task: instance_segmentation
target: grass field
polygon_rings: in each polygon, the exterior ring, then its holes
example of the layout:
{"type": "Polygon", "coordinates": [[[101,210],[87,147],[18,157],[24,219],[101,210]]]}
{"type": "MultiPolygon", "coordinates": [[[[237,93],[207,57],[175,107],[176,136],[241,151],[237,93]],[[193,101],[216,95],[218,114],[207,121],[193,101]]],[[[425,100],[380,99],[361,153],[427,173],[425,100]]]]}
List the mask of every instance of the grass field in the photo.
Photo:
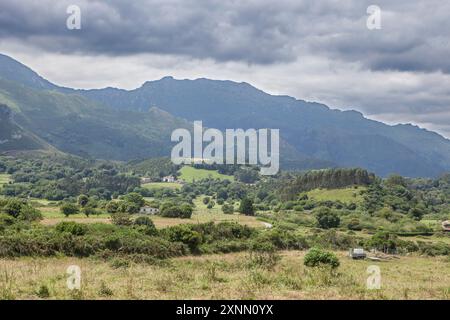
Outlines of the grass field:
{"type": "Polygon", "coordinates": [[[0,188],[5,184],[9,183],[11,180],[10,175],[8,174],[0,174],[0,188]]]}
{"type": "Polygon", "coordinates": [[[185,166],[180,169],[180,179],[187,182],[191,182],[195,180],[200,180],[208,178],[219,179],[223,179],[223,180],[227,179],[231,181],[235,181],[233,176],[225,175],[218,173],[217,171],[201,169],[197,169],[193,167],[189,166],[185,166]]]}
{"type": "Polygon", "coordinates": [[[381,290],[368,290],[366,286],[368,266],[375,263],[367,261],[356,261],[348,259],[345,252],[337,252],[342,264],[334,275],[326,270],[315,270],[304,267],[303,262],[305,252],[291,251],[282,253],[282,258],[274,268],[265,268],[249,263],[251,257],[246,253],[204,256],[192,256],[172,259],[157,265],[133,264],[115,269],[111,263],[101,260],[73,258],[34,258],[0,259],[0,299],[191,299],[450,299],[450,273],[444,271],[450,267],[449,257],[428,257],[408,256],[387,262],[377,264],[381,271],[381,290]],[[81,289],[77,291],[69,291],[66,286],[67,276],[66,271],[69,265],[78,265],[81,269],[81,289]]]}
{"type": "MultiPolygon", "coordinates": [[[[150,216],[157,228],[161,228],[186,223],[198,223],[231,221],[236,222],[253,227],[259,228],[263,227],[262,221],[258,221],[256,217],[236,214],[231,215],[222,213],[220,204],[209,210],[202,202],[203,196],[198,198],[194,201],[195,207],[191,219],[184,219],[170,218],[158,216],[150,216]]],[[[59,207],[53,206],[46,206],[44,205],[37,208],[42,212],[44,218],[40,223],[47,225],[53,225],[63,221],[75,221],[81,223],[111,223],[110,216],[108,213],[103,213],[87,217],[83,214],[72,215],[69,217],[65,217],[60,211],[59,207]]]]}
{"type": "Polygon", "coordinates": [[[328,200],[333,201],[337,201],[339,200],[344,203],[360,203],[364,200],[360,194],[361,190],[362,191],[366,189],[363,187],[358,187],[354,188],[350,186],[349,188],[337,189],[317,189],[307,192],[309,198],[319,201],[324,201],[328,200]]]}
{"type": "Polygon", "coordinates": [[[154,182],[150,183],[144,184],[142,186],[143,188],[152,189],[160,189],[164,188],[173,189],[179,189],[183,186],[179,183],[160,182],[154,182]]]}

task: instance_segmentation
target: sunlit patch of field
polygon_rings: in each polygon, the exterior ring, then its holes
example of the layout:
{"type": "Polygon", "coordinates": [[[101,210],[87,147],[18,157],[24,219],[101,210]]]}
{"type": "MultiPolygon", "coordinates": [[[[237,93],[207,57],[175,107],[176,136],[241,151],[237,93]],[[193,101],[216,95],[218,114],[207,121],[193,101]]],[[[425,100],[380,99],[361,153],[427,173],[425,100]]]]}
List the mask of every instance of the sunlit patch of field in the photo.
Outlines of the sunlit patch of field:
{"type": "Polygon", "coordinates": [[[316,189],[312,190],[307,193],[308,197],[317,201],[340,201],[347,204],[352,203],[356,204],[360,203],[364,200],[361,195],[361,191],[363,191],[367,188],[359,186],[355,186],[357,187],[353,187],[338,189],[316,189]]]}
{"type": "Polygon", "coordinates": [[[377,263],[381,271],[381,290],[370,290],[366,289],[367,267],[376,263],[368,261],[355,261],[347,258],[345,252],[336,252],[342,264],[335,273],[325,270],[318,270],[307,268],[302,264],[305,252],[291,251],[282,253],[282,258],[273,268],[252,264],[248,253],[201,256],[191,256],[172,259],[153,265],[131,263],[127,266],[114,268],[111,262],[89,258],[34,258],[0,259],[0,299],[450,299],[450,273],[446,272],[450,266],[449,257],[429,257],[407,256],[387,262],[377,263]],[[81,289],[77,291],[69,291],[66,286],[67,277],[66,270],[69,265],[78,265],[81,269],[81,289]]]}
{"type": "Polygon", "coordinates": [[[185,166],[180,169],[180,179],[187,182],[191,182],[209,178],[216,179],[218,179],[234,181],[234,177],[233,176],[221,174],[214,170],[199,169],[189,166],[185,166]]]}
{"type": "Polygon", "coordinates": [[[12,182],[11,178],[11,175],[7,174],[0,174],[0,187],[1,189],[3,185],[8,184],[11,180],[12,182]]]}
{"type": "Polygon", "coordinates": [[[143,184],[142,186],[143,188],[152,189],[161,189],[165,188],[172,189],[180,189],[182,186],[182,184],[178,183],[160,182],[153,182],[151,183],[143,184]]]}

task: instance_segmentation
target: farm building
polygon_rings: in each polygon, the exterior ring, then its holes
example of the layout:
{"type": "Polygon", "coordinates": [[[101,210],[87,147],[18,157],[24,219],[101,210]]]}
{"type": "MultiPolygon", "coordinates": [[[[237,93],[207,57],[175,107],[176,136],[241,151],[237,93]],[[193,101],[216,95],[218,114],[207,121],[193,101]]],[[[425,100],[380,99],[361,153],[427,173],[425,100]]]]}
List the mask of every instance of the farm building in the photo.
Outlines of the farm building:
{"type": "Polygon", "coordinates": [[[143,214],[147,214],[154,215],[158,213],[160,209],[148,206],[145,206],[140,208],[140,213],[143,214]]]}
{"type": "Polygon", "coordinates": [[[163,183],[164,182],[167,182],[172,183],[176,181],[176,178],[173,176],[166,176],[162,178],[163,183]]]}

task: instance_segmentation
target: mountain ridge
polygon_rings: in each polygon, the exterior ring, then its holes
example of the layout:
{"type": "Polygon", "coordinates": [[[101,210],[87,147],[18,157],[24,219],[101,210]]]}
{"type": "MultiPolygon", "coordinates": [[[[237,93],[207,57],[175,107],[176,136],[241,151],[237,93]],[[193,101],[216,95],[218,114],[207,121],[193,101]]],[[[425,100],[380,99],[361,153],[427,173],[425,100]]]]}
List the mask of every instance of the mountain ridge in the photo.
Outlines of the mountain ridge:
{"type": "MultiPolygon", "coordinates": [[[[0,103],[6,103],[17,113],[23,127],[37,129],[35,124],[41,116],[34,111],[39,108],[41,99],[47,101],[61,100],[53,107],[59,112],[66,113],[72,108],[77,124],[82,127],[87,123],[82,121],[83,113],[92,115],[92,110],[102,110],[90,119],[91,135],[89,139],[97,139],[96,134],[102,137],[102,131],[94,130],[95,125],[110,131],[115,126],[114,136],[120,141],[122,137],[128,136],[130,149],[124,157],[119,145],[114,151],[103,143],[100,151],[87,148],[85,156],[124,158],[145,156],[133,144],[130,133],[139,141],[140,131],[147,132],[141,148],[153,140],[164,153],[168,151],[167,136],[162,140],[162,132],[149,133],[145,125],[157,126],[159,121],[175,124],[168,115],[181,121],[185,127],[195,120],[202,120],[205,126],[219,129],[236,128],[276,128],[280,130],[288,154],[282,160],[286,163],[294,163],[299,159],[299,170],[307,161],[321,163],[318,167],[325,166],[363,167],[384,176],[394,172],[407,176],[435,176],[450,169],[450,141],[437,133],[410,124],[388,125],[379,121],[368,119],[359,111],[332,109],[321,103],[309,102],[285,95],[271,95],[245,82],[238,83],[228,80],[211,80],[206,78],[177,80],[169,76],[159,80],[147,81],[138,88],[130,90],[109,87],[101,89],[72,89],[55,85],[10,57],[0,55],[0,99],[0,103]],[[29,116],[28,122],[21,118],[24,108],[29,116]],[[33,96],[25,104],[23,96],[27,94],[33,96]],[[139,121],[142,117],[149,121],[144,124],[139,121]],[[155,114],[155,107],[164,112],[155,114]],[[12,88],[8,81],[15,83],[16,87],[12,88]],[[132,123],[140,123],[137,130],[132,123]],[[23,95],[12,93],[21,90],[23,95]],[[14,66],[19,70],[13,73],[14,66]]],[[[59,119],[62,139],[67,138],[71,134],[63,129],[64,125],[77,130],[70,121],[59,119]]],[[[39,130],[38,136],[52,144],[45,130],[39,130]]],[[[63,146],[62,151],[79,153],[60,142],[56,146],[63,146]]],[[[51,119],[53,110],[44,108],[44,118],[51,119]]],[[[79,131],[79,137],[75,135],[74,144],[80,144],[77,138],[82,138],[83,133],[79,131]]],[[[171,127],[162,125],[161,129],[171,127]]]]}

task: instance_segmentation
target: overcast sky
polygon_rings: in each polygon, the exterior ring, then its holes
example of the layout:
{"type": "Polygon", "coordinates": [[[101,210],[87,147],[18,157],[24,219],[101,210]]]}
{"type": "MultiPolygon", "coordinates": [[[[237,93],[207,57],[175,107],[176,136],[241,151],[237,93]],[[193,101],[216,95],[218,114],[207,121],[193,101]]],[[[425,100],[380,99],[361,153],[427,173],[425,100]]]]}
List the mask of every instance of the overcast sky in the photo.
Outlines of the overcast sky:
{"type": "Polygon", "coordinates": [[[111,86],[129,89],[139,87],[143,82],[167,76],[192,79],[201,77],[245,81],[272,94],[287,94],[300,99],[325,103],[333,108],[359,110],[369,117],[391,123],[413,123],[450,137],[450,1],[434,0],[399,0],[395,1],[331,0],[326,1],[274,0],[137,0],[133,1],[113,0],[39,0],[0,0],[0,51],[24,63],[54,83],[77,88],[97,88],[111,86]],[[81,10],[81,30],[68,30],[66,26],[67,15],[66,10],[69,5],[78,5],[81,10]],[[381,30],[369,30],[366,25],[368,5],[378,5],[381,9],[381,30]]]}

